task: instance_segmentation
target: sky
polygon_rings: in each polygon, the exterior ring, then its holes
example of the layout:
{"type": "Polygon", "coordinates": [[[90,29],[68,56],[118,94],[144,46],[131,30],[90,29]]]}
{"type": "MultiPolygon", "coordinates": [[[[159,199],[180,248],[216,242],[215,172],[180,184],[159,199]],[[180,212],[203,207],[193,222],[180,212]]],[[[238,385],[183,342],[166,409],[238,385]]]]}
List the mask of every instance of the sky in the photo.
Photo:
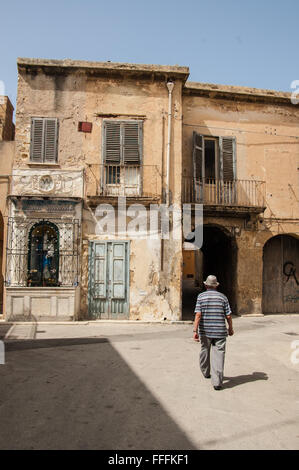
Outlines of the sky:
{"type": "Polygon", "coordinates": [[[291,92],[291,82],[299,79],[299,0],[151,0],[52,0],[48,2],[41,0],[0,0],[0,82],[4,83],[5,91],[15,107],[17,88],[16,57],[24,57],[102,61],[188,66],[190,70],[189,80],[193,81],[271,89],[291,92]]]}

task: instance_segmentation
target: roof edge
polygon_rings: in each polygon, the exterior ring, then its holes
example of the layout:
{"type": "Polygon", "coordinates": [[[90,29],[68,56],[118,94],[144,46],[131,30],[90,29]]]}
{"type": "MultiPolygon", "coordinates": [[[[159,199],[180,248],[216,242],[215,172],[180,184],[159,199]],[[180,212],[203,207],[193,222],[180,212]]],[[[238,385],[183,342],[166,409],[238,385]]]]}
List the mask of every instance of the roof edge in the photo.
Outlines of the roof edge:
{"type": "Polygon", "coordinates": [[[154,74],[159,75],[167,75],[172,76],[175,78],[180,78],[185,82],[189,75],[189,67],[183,66],[179,66],[147,64],[137,64],[113,62],[102,62],[78,60],[66,59],[59,60],[53,59],[31,58],[24,58],[20,57],[16,59],[18,68],[26,67],[27,68],[51,68],[74,69],[82,69],[101,72],[112,72],[142,74],[146,74],[150,75],[154,74]]]}
{"type": "Polygon", "coordinates": [[[291,105],[291,92],[285,92],[266,89],[252,88],[251,87],[235,86],[216,84],[196,82],[186,82],[183,91],[185,94],[202,95],[208,95],[211,97],[229,97],[233,96],[245,99],[247,98],[278,101],[289,102],[291,105]]]}

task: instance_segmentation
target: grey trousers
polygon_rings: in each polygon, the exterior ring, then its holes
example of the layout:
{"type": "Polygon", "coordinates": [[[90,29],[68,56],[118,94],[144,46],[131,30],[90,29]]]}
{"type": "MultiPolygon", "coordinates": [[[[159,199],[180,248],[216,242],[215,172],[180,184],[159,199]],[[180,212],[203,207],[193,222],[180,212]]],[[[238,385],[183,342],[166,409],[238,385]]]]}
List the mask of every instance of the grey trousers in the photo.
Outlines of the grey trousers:
{"type": "Polygon", "coordinates": [[[222,338],[208,338],[202,335],[200,338],[201,345],[201,349],[199,359],[200,368],[202,372],[205,377],[211,375],[212,386],[221,386],[223,381],[224,364],[225,356],[226,341],[226,337],[222,338]]]}

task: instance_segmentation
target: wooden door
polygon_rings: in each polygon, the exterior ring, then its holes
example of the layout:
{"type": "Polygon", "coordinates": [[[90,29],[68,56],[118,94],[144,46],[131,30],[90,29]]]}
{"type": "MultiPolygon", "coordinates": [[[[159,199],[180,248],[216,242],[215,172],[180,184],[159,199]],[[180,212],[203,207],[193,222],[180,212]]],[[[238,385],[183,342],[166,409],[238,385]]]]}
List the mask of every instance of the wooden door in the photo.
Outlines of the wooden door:
{"type": "Polygon", "coordinates": [[[262,305],[263,309],[263,313],[299,313],[299,239],[288,235],[281,235],[272,238],[266,244],[264,248],[263,261],[263,300],[262,305]]]}
{"type": "Polygon", "coordinates": [[[92,318],[111,319],[124,319],[128,317],[129,305],[129,246],[129,242],[115,241],[95,241],[90,243],[89,248],[89,290],[88,294],[89,314],[92,318]]]}

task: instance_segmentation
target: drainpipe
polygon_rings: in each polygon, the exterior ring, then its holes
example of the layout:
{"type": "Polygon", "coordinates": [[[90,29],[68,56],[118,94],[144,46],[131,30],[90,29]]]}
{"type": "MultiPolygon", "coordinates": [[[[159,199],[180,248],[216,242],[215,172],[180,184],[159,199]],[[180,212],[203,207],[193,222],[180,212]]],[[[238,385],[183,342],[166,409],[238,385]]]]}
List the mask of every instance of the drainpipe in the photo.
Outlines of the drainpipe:
{"type": "Polygon", "coordinates": [[[168,129],[167,150],[166,171],[166,205],[169,206],[170,200],[169,179],[170,181],[170,156],[171,136],[172,114],[172,94],[174,86],[173,82],[169,80],[166,85],[167,86],[169,95],[168,100],[168,129]]]}

